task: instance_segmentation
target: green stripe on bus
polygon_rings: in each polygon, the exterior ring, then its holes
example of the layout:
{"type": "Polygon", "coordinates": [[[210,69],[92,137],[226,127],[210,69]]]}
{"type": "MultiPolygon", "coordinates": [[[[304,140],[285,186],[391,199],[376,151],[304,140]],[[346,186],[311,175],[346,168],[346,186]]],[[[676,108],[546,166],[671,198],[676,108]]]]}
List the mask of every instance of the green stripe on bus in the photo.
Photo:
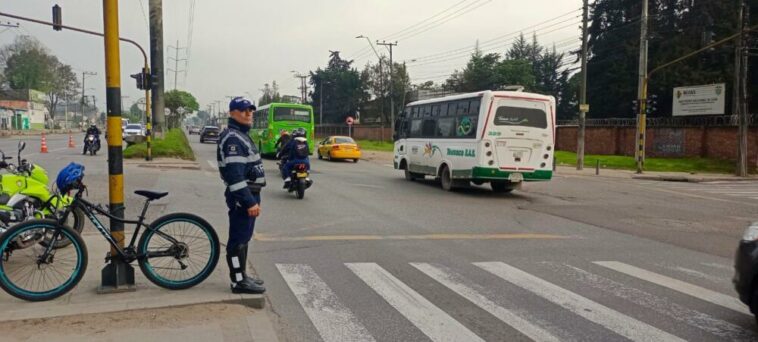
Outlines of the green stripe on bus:
{"type": "MultiPolygon", "coordinates": [[[[496,168],[474,167],[473,170],[473,179],[507,179],[512,172],[508,171],[503,171],[496,168]]],[[[533,172],[520,172],[523,174],[524,180],[529,181],[534,181],[551,180],[553,171],[548,170],[537,170],[533,172]]]]}

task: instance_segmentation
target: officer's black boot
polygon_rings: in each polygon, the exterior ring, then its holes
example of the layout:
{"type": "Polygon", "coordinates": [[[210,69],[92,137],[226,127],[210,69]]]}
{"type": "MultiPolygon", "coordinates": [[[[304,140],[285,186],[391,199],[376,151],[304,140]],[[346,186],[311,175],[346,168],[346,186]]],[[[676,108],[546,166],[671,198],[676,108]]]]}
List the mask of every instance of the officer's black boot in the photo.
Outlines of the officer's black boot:
{"type": "MultiPolygon", "coordinates": [[[[252,281],[258,285],[263,285],[264,281],[263,280],[259,278],[255,278],[247,275],[246,270],[246,268],[243,268],[243,277],[252,281]]],[[[248,244],[244,244],[244,252],[242,252],[243,257],[242,261],[242,265],[246,265],[248,253],[248,244]]]]}
{"type": "Polygon", "coordinates": [[[231,289],[233,293],[261,294],[265,292],[265,288],[262,286],[257,284],[251,279],[245,277],[245,263],[246,249],[245,245],[239,245],[231,251],[233,252],[227,254],[227,261],[230,271],[231,289]]]}

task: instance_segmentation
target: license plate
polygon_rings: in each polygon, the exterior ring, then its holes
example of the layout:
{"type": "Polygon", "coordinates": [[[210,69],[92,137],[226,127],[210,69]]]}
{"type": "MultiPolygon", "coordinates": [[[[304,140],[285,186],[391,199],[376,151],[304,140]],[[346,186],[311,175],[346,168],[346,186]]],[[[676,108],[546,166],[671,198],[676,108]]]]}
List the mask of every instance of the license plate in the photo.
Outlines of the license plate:
{"type": "Polygon", "coordinates": [[[299,177],[304,178],[308,176],[308,174],[306,173],[297,173],[297,177],[299,177]]]}
{"type": "Polygon", "coordinates": [[[512,173],[508,176],[508,180],[512,182],[522,182],[523,180],[523,174],[519,173],[512,173]]]}

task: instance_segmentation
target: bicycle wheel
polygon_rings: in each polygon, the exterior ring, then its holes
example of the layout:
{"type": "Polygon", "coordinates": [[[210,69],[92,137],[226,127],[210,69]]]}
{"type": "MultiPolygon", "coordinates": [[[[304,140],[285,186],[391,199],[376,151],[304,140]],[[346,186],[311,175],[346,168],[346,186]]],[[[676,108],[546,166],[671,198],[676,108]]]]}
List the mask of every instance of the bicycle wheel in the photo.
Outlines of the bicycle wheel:
{"type": "Polygon", "coordinates": [[[170,289],[186,289],[201,283],[214,271],[219,258],[219,242],[216,232],[208,222],[197,216],[185,213],[176,213],[157,218],[141,236],[138,245],[138,255],[145,255],[139,261],[140,268],[144,274],[150,281],[159,286],[170,289]]]}
{"type": "Polygon", "coordinates": [[[0,287],[10,294],[18,298],[30,301],[44,301],[56,298],[66,293],[79,283],[86,270],[88,259],[86,247],[79,234],[68,227],[58,226],[55,220],[32,220],[19,224],[0,236],[0,287]],[[60,249],[52,249],[49,254],[45,255],[46,247],[33,242],[48,231],[58,231],[70,241],[72,248],[60,249]],[[25,248],[19,249],[24,242],[33,243],[25,248]]]}

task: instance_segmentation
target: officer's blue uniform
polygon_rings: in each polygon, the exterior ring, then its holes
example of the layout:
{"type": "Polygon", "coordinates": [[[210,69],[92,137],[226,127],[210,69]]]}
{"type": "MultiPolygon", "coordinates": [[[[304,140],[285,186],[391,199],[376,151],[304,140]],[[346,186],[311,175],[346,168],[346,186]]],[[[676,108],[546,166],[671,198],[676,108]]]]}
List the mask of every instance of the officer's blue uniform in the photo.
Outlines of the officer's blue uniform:
{"type": "Polygon", "coordinates": [[[235,120],[229,119],[228,128],[221,133],[217,150],[217,160],[221,176],[227,187],[225,191],[226,203],[229,209],[228,213],[230,225],[227,252],[231,253],[240,245],[245,245],[252,239],[256,217],[249,217],[247,210],[251,207],[261,202],[260,190],[266,184],[262,161],[258,150],[248,135],[249,127],[238,124],[235,120]]]}

